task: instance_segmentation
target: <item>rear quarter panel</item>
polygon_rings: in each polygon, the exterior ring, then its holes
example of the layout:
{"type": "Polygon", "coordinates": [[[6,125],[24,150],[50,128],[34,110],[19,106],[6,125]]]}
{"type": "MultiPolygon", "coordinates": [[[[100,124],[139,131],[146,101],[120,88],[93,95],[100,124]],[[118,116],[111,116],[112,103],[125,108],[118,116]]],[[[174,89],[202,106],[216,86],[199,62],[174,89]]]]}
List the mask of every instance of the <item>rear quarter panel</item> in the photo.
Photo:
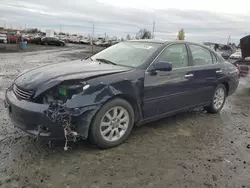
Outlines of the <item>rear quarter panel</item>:
{"type": "Polygon", "coordinates": [[[239,72],[237,68],[238,67],[236,67],[232,64],[228,62],[224,62],[223,65],[223,69],[225,72],[225,76],[219,81],[223,83],[228,83],[228,95],[229,95],[233,94],[236,90],[238,86],[239,82],[239,72]]]}

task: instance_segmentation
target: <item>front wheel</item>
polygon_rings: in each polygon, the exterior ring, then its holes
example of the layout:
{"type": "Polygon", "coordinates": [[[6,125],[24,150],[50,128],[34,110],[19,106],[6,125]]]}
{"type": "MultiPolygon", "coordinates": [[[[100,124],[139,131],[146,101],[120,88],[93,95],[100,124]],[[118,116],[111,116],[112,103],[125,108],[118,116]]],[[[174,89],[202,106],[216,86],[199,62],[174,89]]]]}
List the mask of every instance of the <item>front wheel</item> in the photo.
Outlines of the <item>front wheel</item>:
{"type": "Polygon", "coordinates": [[[110,148],[118,145],[122,143],[127,139],[131,132],[133,127],[134,121],[134,111],[131,105],[126,101],[122,99],[118,98],[108,102],[102,106],[93,119],[90,129],[90,139],[92,143],[96,145],[100,148],[110,148]]]}
{"type": "Polygon", "coordinates": [[[226,88],[223,84],[219,84],[216,88],[214,93],[212,102],[210,106],[204,108],[208,111],[206,112],[213,113],[218,113],[223,107],[227,96],[227,92],[226,88]]]}

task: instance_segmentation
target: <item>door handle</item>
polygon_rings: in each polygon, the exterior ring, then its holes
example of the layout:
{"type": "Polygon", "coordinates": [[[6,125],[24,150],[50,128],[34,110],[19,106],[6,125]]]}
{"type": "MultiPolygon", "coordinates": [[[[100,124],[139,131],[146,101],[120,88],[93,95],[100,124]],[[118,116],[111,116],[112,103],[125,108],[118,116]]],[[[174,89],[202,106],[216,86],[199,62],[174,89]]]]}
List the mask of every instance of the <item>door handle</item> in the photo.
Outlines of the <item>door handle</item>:
{"type": "Polygon", "coordinates": [[[193,74],[187,74],[186,73],[185,78],[188,78],[193,77],[193,74]]]}
{"type": "Polygon", "coordinates": [[[217,73],[222,73],[222,70],[217,70],[216,73],[219,74],[217,73]]]}

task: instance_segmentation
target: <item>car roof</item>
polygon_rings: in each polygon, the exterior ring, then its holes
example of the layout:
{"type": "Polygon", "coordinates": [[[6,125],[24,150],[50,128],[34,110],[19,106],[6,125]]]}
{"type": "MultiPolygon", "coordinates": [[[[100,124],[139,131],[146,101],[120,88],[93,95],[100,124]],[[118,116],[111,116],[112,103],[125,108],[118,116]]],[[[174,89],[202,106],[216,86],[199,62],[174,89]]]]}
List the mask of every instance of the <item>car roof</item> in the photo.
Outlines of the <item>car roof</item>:
{"type": "Polygon", "coordinates": [[[137,40],[130,40],[127,42],[140,42],[144,43],[142,42],[149,43],[155,43],[164,44],[169,42],[170,41],[163,40],[149,39],[139,39],[137,40]]]}
{"type": "Polygon", "coordinates": [[[201,43],[197,43],[189,41],[183,40],[164,40],[148,39],[140,39],[136,40],[130,40],[126,42],[138,42],[145,43],[143,42],[147,43],[151,43],[166,44],[164,45],[170,44],[183,43],[190,44],[194,44],[202,46],[208,49],[210,49],[207,46],[201,43]]]}

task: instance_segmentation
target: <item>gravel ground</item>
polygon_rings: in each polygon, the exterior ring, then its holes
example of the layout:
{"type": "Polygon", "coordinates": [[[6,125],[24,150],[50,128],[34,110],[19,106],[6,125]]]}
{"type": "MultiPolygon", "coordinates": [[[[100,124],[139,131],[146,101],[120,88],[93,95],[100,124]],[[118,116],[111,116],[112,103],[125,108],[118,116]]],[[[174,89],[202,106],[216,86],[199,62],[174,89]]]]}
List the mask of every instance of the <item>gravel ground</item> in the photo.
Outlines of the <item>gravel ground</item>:
{"type": "Polygon", "coordinates": [[[71,149],[66,152],[63,151],[64,142],[57,142],[50,145],[42,141],[36,142],[24,133],[12,125],[4,108],[3,103],[5,90],[11,83],[17,74],[24,69],[47,63],[61,62],[80,58],[86,55],[88,46],[72,46],[68,48],[60,48],[33,52],[0,54],[0,173],[0,187],[19,188],[23,187],[56,188],[87,188],[108,187],[123,188],[151,187],[202,188],[233,188],[250,187],[250,116],[249,112],[250,106],[250,91],[245,82],[241,82],[237,92],[228,98],[225,106],[221,113],[213,115],[200,111],[196,111],[184,113],[152,123],[134,129],[128,141],[124,144],[118,147],[106,150],[100,150],[86,142],[81,141],[71,145],[71,149]]]}

